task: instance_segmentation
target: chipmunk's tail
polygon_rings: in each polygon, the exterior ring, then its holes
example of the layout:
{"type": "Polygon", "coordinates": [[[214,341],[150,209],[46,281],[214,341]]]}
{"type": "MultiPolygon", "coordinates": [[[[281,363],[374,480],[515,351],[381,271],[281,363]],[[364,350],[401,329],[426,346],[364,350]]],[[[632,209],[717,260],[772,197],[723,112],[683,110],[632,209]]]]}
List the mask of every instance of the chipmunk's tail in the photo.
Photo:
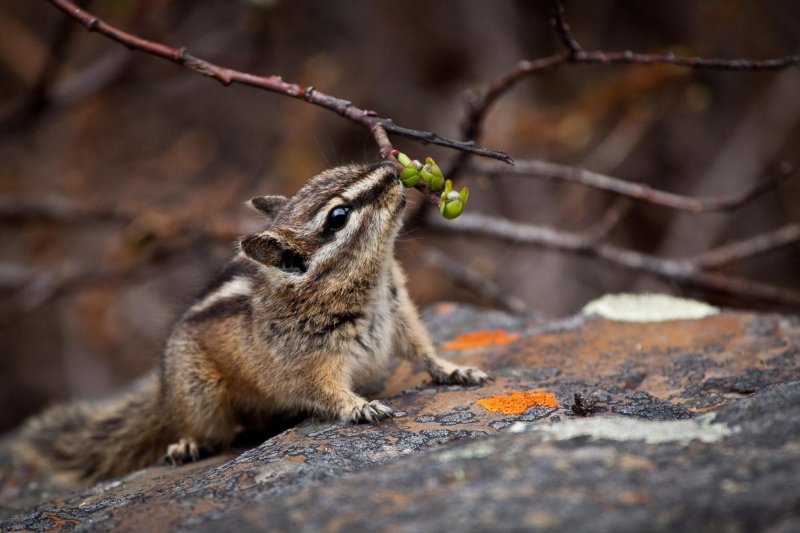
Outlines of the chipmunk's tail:
{"type": "Polygon", "coordinates": [[[159,410],[159,385],[157,376],[153,374],[144,379],[127,395],[108,401],[93,403],[77,403],[56,406],[29,420],[23,427],[14,448],[18,455],[26,461],[55,471],[70,481],[92,482],[120,475],[151,465],[163,456],[172,439],[166,419],[159,410]]]}

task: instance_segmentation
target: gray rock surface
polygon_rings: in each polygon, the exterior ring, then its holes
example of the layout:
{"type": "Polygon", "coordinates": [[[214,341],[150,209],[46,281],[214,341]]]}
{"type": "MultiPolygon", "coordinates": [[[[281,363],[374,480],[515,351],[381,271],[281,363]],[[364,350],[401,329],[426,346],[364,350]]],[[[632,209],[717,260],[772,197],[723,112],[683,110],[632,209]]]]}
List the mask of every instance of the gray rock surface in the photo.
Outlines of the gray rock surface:
{"type": "Polygon", "coordinates": [[[607,430],[598,438],[593,437],[595,419],[569,420],[554,424],[564,431],[541,431],[532,426],[509,433],[449,445],[398,460],[394,464],[376,467],[303,491],[249,504],[240,511],[207,524],[205,530],[254,530],[264,526],[285,531],[336,529],[354,531],[510,531],[558,528],[567,531],[798,531],[800,515],[800,381],[771,387],[748,398],[730,403],[712,415],[677,423],[632,419],[620,429],[611,418],[603,419],[607,430]],[[659,431],[658,425],[670,426],[657,444],[645,440],[659,431]]]}
{"type": "Polygon", "coordinates": [[[556,323],[539,323],[453,305],[438,305],[425,316],[446,358],[488,369],[495,379],[484,387],[436,387],[426,383],[425,374],[402,363],[377,394],[399,413],[395,419],[378,424],[354,426],[307,421],[255,446],[179,468],[155,467],[88,488],[61,488],[45,473],[3,458],[0,468],[0,530],[252,530],[398,530],[403,531],[560,529],[573,531],[699,529],[713,531],[796,530],[800,521],[800,318],[728,312],[693,320],[629,323],[581,315],[556,323]],[[482,401],[536,388],[533,403],[514,412],[490,411],[482,401]],[[576,392],[587,402],[573,410],[576,392]]]}

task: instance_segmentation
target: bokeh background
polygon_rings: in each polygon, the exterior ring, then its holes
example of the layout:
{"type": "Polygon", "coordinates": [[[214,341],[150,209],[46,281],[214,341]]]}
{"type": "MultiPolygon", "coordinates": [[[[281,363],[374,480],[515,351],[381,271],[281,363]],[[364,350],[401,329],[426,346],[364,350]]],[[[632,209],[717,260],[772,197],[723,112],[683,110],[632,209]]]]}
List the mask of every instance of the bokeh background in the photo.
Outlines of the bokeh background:
{"type": "MultiPolygon", "coordinates": [[[[227,87],[160,59],[130,51],[101,36],[89,33],[46,2],[0,2],[0,425],[3,431],[52,401],[107,395],[154,366],[171,324],[233,250],[233,234],[259,228],[259,218],[242,207],[243,201],[257,194],[292,194],[313,174],[336,163],[376,161],[376,146],[367,131],[319,107],[246,87],[227,87]]],[[[404,126],[459,137],[466,90],[478,90],[525,58],[534,59],[560,50],[549,23],[549,1],[284,1],[103,0],[89,3],[91,11],[131,32],[189,50],[216,63],[259,74],[275,73],[380,112],[404,126]]],[[[566,66],[520,83],[489,114],[481,144],[515,155],[575,165],[675,192],[700,196],[738,193],[751,187],[780,161],[797,161],[800,144],[800,68],[771,72],[710,72],[665,66],[566,66]]],[[[495,306],[425,261],[425,249],[440,250],[524,302],[530,312],[555,317],[577,312],[587,301],[607,292],[655,290],[698,297],[727,307],[795,311],[758,302],[700,292],[594,260],[542,249],[454,235],[438,235],[412,220],[400,240],[397,253],[409,273],[411,294],[421,306],[446,299],[495,306]]],[[[800,3],[790,1],[690,0],[627,1],[567,1],[567,20],[585,49],[664,51],[705,56],[766,58],[800,52],[800,3]]],[[[686,256],[800,220],[800,180],[797,176],[734,213],[691,215],[645,204],[634,205],[608,239],[615,244],[669,257],[686,256]]],[[[591,229],[613,198],[607,194],[551,181],[462,175],[456,181],[472,188],[469,210],[579,232],[591,229]]],[[[725,268],[725,272],[799,289],[800,248],[795,244],[725,268]]],[[[419,159],[430,153],[445,167],[455,153],[395,138],[396,147],[419,159]]]]}

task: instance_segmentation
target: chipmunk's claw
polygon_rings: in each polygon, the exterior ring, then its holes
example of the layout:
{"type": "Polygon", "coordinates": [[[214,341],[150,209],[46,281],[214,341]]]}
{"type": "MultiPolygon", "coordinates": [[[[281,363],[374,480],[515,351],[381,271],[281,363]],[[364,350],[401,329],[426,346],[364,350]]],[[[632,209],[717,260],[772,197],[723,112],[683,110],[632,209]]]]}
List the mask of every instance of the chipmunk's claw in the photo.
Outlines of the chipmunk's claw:
{"type": "Polygon", "coordinates": [[[164,459],[166,463],[176,466],[180,466],[188,462],[195,462],[199,460],[200,456],[200,452],[197,443],[194,439],[182,439],[177,442],[169,445],[164,459]]]}
{"type": "Polygon", "coordinates": [[[437,369],[431,372],[434,383],[445,385],[461,385],[470,386],[481,385],[487,382],[490,378],[488,374],[476,368],[456,366],[454,369],[447,371],[444,369],[437,369]]]}
{"type": "Polygon", "coordinates": [[[348,420],[353,423],[374,422],[387,418],[392,418],[394,414],[391,408],[376,400],[367,403],[366,402],[359,406],[353,408],[348,417],[348,420]]]}

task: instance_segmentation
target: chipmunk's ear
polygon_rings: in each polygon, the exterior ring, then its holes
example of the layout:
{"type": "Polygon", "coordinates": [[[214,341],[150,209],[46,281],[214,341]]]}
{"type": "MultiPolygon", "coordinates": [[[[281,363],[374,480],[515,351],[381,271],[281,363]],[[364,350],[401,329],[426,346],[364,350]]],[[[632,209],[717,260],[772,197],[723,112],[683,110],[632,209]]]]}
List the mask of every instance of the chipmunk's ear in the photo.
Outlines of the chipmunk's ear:
{"type": "Polygon", "coordinates": [[[285,204],[288,199],[284,196],[276,195],[264,196],[254,197],[244,204],[253,209],[270,218],[273,218],[276,212],[285,204]]]}
{"type": "Polygon", "coordinates": [[[276,268],[291,274],[304,274],[307,270],[307,258],[282,239],[272,232],[263,232],[245,237],[241,241],[241,248],[245,255],[251,259],[266,266],[276,268]]]}

